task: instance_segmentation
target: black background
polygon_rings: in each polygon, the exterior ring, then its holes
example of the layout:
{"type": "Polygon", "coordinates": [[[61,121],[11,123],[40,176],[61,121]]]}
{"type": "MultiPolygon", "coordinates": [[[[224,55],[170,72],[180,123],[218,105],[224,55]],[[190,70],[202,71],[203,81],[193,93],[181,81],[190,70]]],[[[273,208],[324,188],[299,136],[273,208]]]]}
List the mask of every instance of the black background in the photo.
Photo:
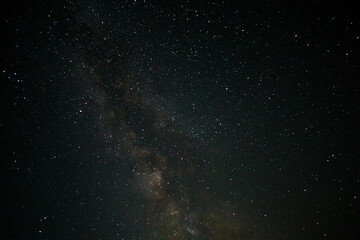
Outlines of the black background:
{"type": "Polygon", "coordinates": [[[359,239],[359,165],[357,157],[359,129],[358,79],[359,75],[359,16],[353,3],[271,1],[212,2],[156,1],[39,1],[35,3],[12,1],[2,4],[1,30],[1,163],[0,176],[1,196],[0,239],[359,239]],[[152,181],[138,183],[136,172],[147,174],[155,168],[160,169],[167,193],[154,200],[150,192],[152,181]],[[168,222],[162,205],[174,204],[183,212],[168,222]],[[141,148],[155,155],[139,160],[132,154],[141,148]],[[156,159],[156,154],[164,156],[166,164],[162,169],[156,159]],[[213,223],[206,223],[212,213],[215,217],[213,223]]]}

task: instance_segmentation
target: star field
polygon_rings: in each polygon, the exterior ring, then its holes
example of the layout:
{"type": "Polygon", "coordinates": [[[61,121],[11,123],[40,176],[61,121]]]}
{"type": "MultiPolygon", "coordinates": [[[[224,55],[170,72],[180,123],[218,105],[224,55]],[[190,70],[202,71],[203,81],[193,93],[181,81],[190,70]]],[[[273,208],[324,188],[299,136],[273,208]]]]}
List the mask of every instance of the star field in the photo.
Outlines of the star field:
{"type": "Polygon", "coordinates": [[[139,1],[45,1],[32,4],[17,2],[3,8],[1,41],[3,45],[1,65],[3,114],[0,119],[2,165],[0,169],[1,203],[0,239],[122,239],[126,240],[191,239],[235,240],[267,239],[359,239],[359,218],[360,179],[357,149],[359,134],[358,78],[359,74],[359,18],[352,5],[319,1],[311,3],[291,3],[283,1],[139,1]]]}

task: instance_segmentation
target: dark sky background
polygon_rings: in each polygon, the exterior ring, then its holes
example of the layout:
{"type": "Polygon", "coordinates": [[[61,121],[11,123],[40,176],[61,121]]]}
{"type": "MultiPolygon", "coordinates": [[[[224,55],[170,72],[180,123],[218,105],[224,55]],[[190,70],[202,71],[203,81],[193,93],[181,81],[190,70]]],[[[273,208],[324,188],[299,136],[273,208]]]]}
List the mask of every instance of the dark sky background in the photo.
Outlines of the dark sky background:
{"type": "Polygon", "coordinates": [[[12,1],[1,6],[1,98],[0,239],[103,239],[138,240],[197,239],[212,240],[313,239],[359,239],[360,214],[359,125],[359,14],[354,4],[344,3],[289,1],[127,1],[39,1],[35,3],[12,1]]]}

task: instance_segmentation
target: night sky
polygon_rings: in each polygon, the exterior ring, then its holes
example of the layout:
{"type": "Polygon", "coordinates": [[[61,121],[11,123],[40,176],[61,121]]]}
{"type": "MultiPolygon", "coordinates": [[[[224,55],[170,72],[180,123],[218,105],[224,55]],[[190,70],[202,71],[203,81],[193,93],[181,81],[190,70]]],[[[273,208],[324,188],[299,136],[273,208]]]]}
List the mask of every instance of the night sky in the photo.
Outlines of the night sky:
{"type": "Polygon", "coordinates": [[[39,1],[35,3],[12,1],[1,6],[1,47],[0,186],[0,239],[139,240],[221,240],[360,239],[360,217],[359,106],[359,14],[354,4],[324,1],[303,2],[297,1],[156,1],[149,0],[106,1],[39,1]]]}

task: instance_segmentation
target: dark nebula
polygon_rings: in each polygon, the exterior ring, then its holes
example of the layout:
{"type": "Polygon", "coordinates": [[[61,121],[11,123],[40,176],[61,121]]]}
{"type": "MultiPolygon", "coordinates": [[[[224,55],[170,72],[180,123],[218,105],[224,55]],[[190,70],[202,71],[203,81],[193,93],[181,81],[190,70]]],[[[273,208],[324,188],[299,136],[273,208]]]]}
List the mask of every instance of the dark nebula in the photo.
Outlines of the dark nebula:
{"type": "Polygon", "coordinates": [[[359,70],[359,17],[353,5],[316,1],[310,4],[285,1],[102,1],[40,1],[36,3],[13,1],[10,5],[2,6],[1,96],[2,112],[0,120],[2,165],[0,169],[1,195],[0,239],[120,239],[129,240],[202,239],[206,240],[315,239],[359,239],[359,221],[360,175],[357,149],[359,145],[359,105],[357,101],[359,70]]]}

